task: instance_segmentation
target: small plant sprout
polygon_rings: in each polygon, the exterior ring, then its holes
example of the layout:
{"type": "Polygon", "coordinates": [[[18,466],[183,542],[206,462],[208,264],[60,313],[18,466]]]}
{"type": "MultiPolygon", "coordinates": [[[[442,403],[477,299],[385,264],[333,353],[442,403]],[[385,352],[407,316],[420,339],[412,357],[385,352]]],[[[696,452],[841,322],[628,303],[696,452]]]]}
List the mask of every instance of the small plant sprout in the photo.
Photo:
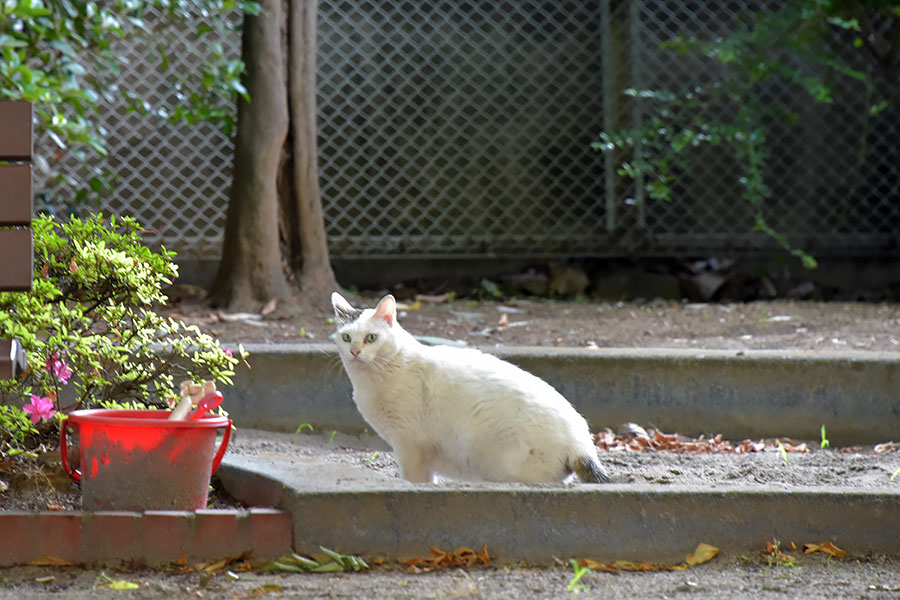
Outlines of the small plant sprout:
{"type": "Polygon", "coordinates": [[[332,443],[333,443],[337,432],[336,430],[332,430],[329,438],[329,442],[332,443]]]}
{"type": "Polygon", "coordinates": [[[309,423],[303,423],[296,429],[295,434],[299,434],[308,429],[311,432],[313,432],[313,426],[309,423]]]}
{"type": "Polygon", "coordinates": [[[582,566],[574,559],[570,559],[570,563],[573,568],[573,576],[570,580],[567,586],[567,591],[577,594],[582,591],[588,592],[589,588],[579,581],[592,569],[586,566],[582,566]]]}
{"type": "Polygon", "coordinates": [[[378,457],[379,453],[378,451],[374,451],[371,456],[368,457],[363,459],[364,461],[369,462],[374,462],[377,457],[378,457]]]}
{"type": "Polygon", "coordinates": [[[892,475],[891,474],[890,481],[893,482],[900,474],[900,468],[896,469],[892,475]]]}
{"type": "Polygon", "coordinates": [[[786,465],[789,464],[789,461],[786,449],[780,440],[776,440],[776,443],[779,449],[782,459],[786,465]]]}
{"type": "Polygon", "coordinates": [[[822,449],[830,447],[830,442],[826,436],[826,428],[823,423],[820,430],[821,437],[820,448],[822,449]]]}

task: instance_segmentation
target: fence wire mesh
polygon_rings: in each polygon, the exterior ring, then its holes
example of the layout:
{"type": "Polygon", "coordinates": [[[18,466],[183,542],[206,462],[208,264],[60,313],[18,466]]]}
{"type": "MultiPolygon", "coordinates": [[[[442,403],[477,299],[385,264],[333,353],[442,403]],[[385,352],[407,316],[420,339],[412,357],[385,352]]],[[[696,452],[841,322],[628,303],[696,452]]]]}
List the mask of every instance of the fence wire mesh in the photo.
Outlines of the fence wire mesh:
{"type": "MultiPolygon", "coordinates": [[[[898,190],[897,111],[895,107],[873,115],[869,110],[881,90],[869,90],[862,82],[808,65],[803,67],[823,78],[833,93],[832,102],[815,102],[794,82],[775,77],[757,86],[754,101],[777,109],[792,120],[769,119],[765,124],[767,160],[766,183],[771,192],[762,209],[767,222],[796,246],[818,254],[896,254],[900,216],[898,190]]],[[[643,228],[648,244],[670,254],[701,253],[720,248],[733,251],[774,248],[777,243],[765,234],[751,234],[754,209],[741,198],[740,171],[735,156],[714,147],[699,152],[675,187],[672,202],[645,199],[643,228]]],[[[660,48],[661,42],[685,35],[708,41],[725,38],[748,15],[770,16],[786,3],[760,0],[738,3],[669,2],[645,0],[638,9],[633,60],[637,68],[629,84],[635,87],[681,91],[708,84],[710,74],[718,65],[701,55],[681,54],[660,48]]],[[[875,88],[884,87],[864,53],[853,50],[853,35],[833,35],[829,50],[840,54],[849,66],[872,77],[875,88]]],[[[721,106],[722,118],[740,107],[721,106]]]]}
{"type": "MultiPolygon", "coordinates": [[[[670,2],[659,0],[526,0],[491,2],[476,0],[321,0],[319,9],[318,94],[320,184],[332,257],[709,255],[774,249],[772,239],[752,231],[753,210],[742,200],[735,159],[724,152],[700,151],[673,190],[672,202],[654,200],[619,179],[613,161],[590,148],[603,128],[640,123],[640,108],[623,100],[624,89],[636,87],[677,90],[702,83],[710,76],[710,62],[659,48],[661,43],[683,34],[708,39],[729,35],[744,13],[777,11],[779,2],[670,2]]],[[[896,108],[869,115],[866,95],[851,80],[834,81],[835,102],[810,104],[795,87],[775,81],[765,88],[760,101],[780,104],[798,114],[791,126],[771,125],[766,219],[797,245],[819,254],[900,254],[896,108]]],[[[192,258],[217,258],[221,247],[230,180],[232,143],[216,126],[171,126],[110,104],[102,116],[109,135],[109,158],[93,166],[118,173],[118,186],[101,207],[110,213],[134,215],[155,232],[149,238],[192,258]]],[[[122,43],[131,66],[124,75],[139,92],[162,104],[174,93],[173,73],[191,69],[196,57],[173,51],[179,62],[162,74],[146,45],[159,40],[122,43]]],[[[177,48],[190,32],[168,27],[164,43],[177,48]]],[[[239,35],[220,40],[231,56],[239,55],[239,35]]]]}

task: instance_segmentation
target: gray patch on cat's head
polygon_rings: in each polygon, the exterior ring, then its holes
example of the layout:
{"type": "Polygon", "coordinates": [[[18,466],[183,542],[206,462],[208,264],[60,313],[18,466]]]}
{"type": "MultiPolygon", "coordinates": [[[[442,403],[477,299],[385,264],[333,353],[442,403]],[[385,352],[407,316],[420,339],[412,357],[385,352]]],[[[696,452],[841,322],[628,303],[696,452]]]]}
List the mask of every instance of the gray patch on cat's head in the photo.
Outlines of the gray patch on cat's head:
{"type": "Polygon", "coordinates": [[[336,322],[338,326],[342,326],[352,322],[359,318],[363,311],[350,305],[339,293],[335,292],[331,295],[332,304],[335,315],[336,322]]]}

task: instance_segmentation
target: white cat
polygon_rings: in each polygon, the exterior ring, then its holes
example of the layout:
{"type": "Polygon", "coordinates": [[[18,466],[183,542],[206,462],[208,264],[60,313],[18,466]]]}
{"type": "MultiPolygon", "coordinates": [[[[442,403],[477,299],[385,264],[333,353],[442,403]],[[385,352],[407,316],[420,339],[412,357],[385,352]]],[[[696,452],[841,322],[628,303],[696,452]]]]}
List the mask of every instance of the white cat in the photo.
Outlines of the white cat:
{"type": "Polygon", "coordinates": [[[380,436],[392,446],[398,460],[402,478],[415,482],[432,482],[436,474],[456,479],[519,482],[551,482],[564,480],[574,471],[582,481],[599,483],[612,481],[600,466],[586,420],[553,387],[537,377],[494,356],[472,349],[422,345],[397,323],[396,302],[391,294],[382,298],[375,309],[356,309],[336,292],[331,295],[338,329],[335,338],[341,359],[353,386],[353,398],[361,414],[380,436]]]}

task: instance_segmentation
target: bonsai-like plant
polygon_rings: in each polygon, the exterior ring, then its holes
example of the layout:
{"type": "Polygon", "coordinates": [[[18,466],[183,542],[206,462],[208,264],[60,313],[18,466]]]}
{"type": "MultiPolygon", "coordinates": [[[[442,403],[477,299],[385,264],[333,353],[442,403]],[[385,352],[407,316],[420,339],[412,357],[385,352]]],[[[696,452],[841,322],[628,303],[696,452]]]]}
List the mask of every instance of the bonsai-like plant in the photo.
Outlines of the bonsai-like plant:
{"type": "Polygon", "coordinates": [[[18,338],[28,355],[30,367],[24,377],[0,382],[0,450],[23,445],[30,436],[38,432],[34,425],[44,421],[54,413],[101,406],[165,406],[167,399],[175,396],[175,379],[208,380],[229,384],[238,360],[215,339],[196,328],[160,315],[153,309],[166,301],[163,290],[178,274],[170,251],[153,252],[140,239],[141,227],[134,219],[94,215],[83,220],[74,218],[65,223],[44,215],[33,222],[35,269],[31,292],[0,292],[0,338],[18,338]]]}

